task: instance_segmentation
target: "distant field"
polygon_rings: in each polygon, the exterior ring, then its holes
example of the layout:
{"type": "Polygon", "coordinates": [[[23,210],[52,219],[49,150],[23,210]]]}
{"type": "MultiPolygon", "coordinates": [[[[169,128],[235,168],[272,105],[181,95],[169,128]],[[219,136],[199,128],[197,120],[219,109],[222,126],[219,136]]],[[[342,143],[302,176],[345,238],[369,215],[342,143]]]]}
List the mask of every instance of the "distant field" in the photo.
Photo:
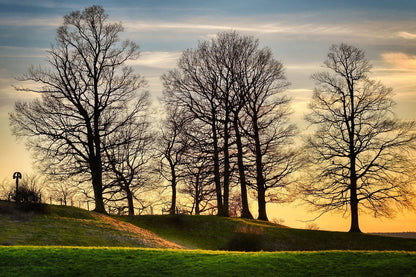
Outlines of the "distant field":
{"type": "Polygon", "coordinates": [[[63,247],[30,247],[2,246],[0,250],[0,276],[368,276],[416,276],[416,252],[338,251],[303,252],[263,252],[251,253],[197,250],[165,250],[122,248],[85,248],[63,247]]]}

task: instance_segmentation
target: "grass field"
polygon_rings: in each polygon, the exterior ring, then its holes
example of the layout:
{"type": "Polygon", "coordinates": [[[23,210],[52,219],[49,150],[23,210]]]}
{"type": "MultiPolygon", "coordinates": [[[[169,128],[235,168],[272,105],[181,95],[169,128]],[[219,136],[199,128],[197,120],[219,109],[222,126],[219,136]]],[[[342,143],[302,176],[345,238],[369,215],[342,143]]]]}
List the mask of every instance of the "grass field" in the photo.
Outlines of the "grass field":
{"type": "Polygon", "coordinates": [[[79,246],[112,246],[166,248],[181,248],[181,247],[163,239],[151,232],[125,222],[116,221],[110,217],[77,208],[51,205],[45,205],[40,212],[24,211],[15,208],[12,203],[0,201],[0,245],[40,245],[79,246]]]}
{"type": "Polygon", "coordinates": [[[85,248],[63,247],[4,247],[0,248],[0,276],[416,276],[416,252],[338,251],[303,252],[261,252],[251,253],[197,250],[161,250],[126,248],[85,248]]]}
{"type": "Polygon", "coordinates": [[[23,210],[8,202],[0,201],[0,246],[0,276],[213,276],[416,276],[416,240],[369,235],[295,229],[261,221],[209,216],[108,216],[86,211],[79,208],[44,205],[39,211],[23,210]],[[223,251],[217,250],[240,250],[253,252],[223,251]]]}
{"type": "Polygon", "coordinates": [[[194,249],[251,251],[294,251],[306,250],[310,251],[323,250],[399,250],[416,251],[416,239],[410,239],[387,237],[365,234],[359,234],[340,232],[318,231],[291,228],[266,222],[236,218],[223,218],[215,216],[183,216],[179,215],[173,216],[166,215],[164,216],[150,216],[116,217],[115,218],[149,230],[167,240],[172,241],[187,248],[194,249]]]}

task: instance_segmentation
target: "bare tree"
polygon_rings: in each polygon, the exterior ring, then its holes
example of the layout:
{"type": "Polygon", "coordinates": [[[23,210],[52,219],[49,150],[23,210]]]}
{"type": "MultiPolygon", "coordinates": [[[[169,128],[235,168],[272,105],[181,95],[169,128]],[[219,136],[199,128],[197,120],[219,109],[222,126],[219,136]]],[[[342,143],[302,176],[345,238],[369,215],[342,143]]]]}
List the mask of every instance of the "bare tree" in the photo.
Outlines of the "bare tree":
{"type": "Polygon", "coordinates": [[[163,77],[165,88],[165,95],[172,105],[179,105],[190,112],[195,120],[201,122],[210,128],[204,137],[205,141],[211,143],[211,149],[219,215],[229,215],[229,195],[234,170],[238,168],[238,177],[240,184],[243,217],[253,218],[248,208],[247,191],[247,168],[250,162],[249,151],[255,159],[256,176],[254,186],[258,192],[259,208],[259,219],[267,220],[266,207],[266,189],[279,186],[285,187],[287,183],[286,179],[296,168],[294,161],[294,152],[283,150],[290,143],[296,128],[288,123],[288,98],[280,95],[288,85],[284,75],[283,65],[273,58],[270,48],[259,49],[259,42],[252,37],[242,36],[235,32],[223,32],[210,41],[201,42],[196,50],[185,50],[179,62],[177,70],[171,71],[163,77]]]}
{"type": "MultiPolygon", "coordinates": [[[[68,202],[72,203],[76,194],[78,193],[78,188],[71,183],[66,180],[64,181],[49,181],[47,187],[47,191],[50,198],[54,200],[59,202],[60,200],[65,206],[69,203],[68,202]]],[[[42,201],[46,202],[46,198],[42,201]]]]}
{"type": "MultiPolygon", "coordinates": [[[[210,142],[210,150],[212,154],[214,180],[216,192],[218,215],[223,216],[228,216],[227,198],[229,185],[229,165],[227,160],[225,164],[220,164],[221,152],[228,154],[228,148],[223,146],[227,143],[229,122],[221,106],[220,99],[220,94],[231,88],[224,81],[219,74],[218,69],[221,68],[216,59],[213,47],[209,42],[205,41],[200,43],[196,50],[189,49],[184,51],[178,63],[178,69],[173,70],[162,76],[165,89],[165,101],[172,105],[176,105],[187,111],[189,111],[194,120],[204,123],[209,129],[205,136],[205,140],[210,142]],[[226,183],[221,182],[221,175],[223,176],[226,183]],[[227,138],[223,140],[222,135],[226,134],[227,138]]],[[[214,39],[212,43],[216,43],[214,39]]]]}
{"type": "Polygon", "coordinates": [[[38,83],[40,87],[16,88],[22,91],[31,91],[39,93],[43,96],[30,103],[16,103],[15,112],[10,114],[11,129],[17,137],[28,137],[29,147],[34,151],[39,162],[46,162],[44,169],[68,175],[88,174],[92,185],[95,201],[95,210],[104,213],[103,188],[104,138],[119,130],[135,111],[134,99],[143,83],[142,77],[134,74],[131,68],[122,65],[128,60],[138,58],[138,45],[129,41],[120,42],[119,35],[123,30],[121,23],[111,23],[101,6],[93,6],[81,11],[76,11],[64,16],[64,23],[57,31],[56,43],[48,53],[49,69],[32,67],[21,79],[38,83]],[[125,113],[126,109],[130,109],[131,113],[125,113]],[[122,114],[126,118],[119,118],[122,114]]]}
{"type": "Polygon", "coordinates": [[[282,93],[290,85],[285,78],[283,64],[275,59],[268,48],[259,49],[257,40],[252,40],[252,47],[243,49],[248,51],[241,54],[244,58],[240,62],[236,76],[236,87],[243,105],[242,109],[247,118],[244,122],[239,124],[248,140],[247,146],[252,156],[245,155],[254,167],[252,178],[251,187],[257,191],[258,209],[258,219],[268,221],[266,209],[267,193],[272,197],[268,199],[277,200],[276,191],[270,192],[272,188],[279,188],[286,189],[291,182],[290,178],[300,165],[296,159],[296,152],[289,148],[296,133],[296,126],[289,123],[290,111],[289,107],[290,99],[282,93]]]}
{"type": "Polygon", "coordinates": [[[171,189],[171,205],[169,211],[170,214],[175,214],[177,209],[176,205],[177,195],[177,185],[179,181],[181,169],[180,169],[183,159],[188,147],[186,136],[186,129],[188,124],[190,123],[185,111],[178,107],[174,106],[169,106],[166,102],[166,110],[167,112],[166,117],[161,128],[161,134],[158,140],[158,154],[160,161],[158,170],[162,177],[169,182],[169,186],[171,189]]]}
{"type": "Polygon", "coordinates": [[[121,117],[122,119],[129,118],[123,122],[123,128],[120,128],[108,136],[103,138],[104,148],[106,156],[105,185],[103,191],[104,195],[111,195],[107,200],[116,201],[120,201],[127,200],[128,215],[134,215],[134,203],[135,193],[141,189],[143,190],[148,183],[146,174],[150,174],[149,166],[149,162],[154,156],[154,136],[150,130],[150,123],[148,120],[148,114],[149,98],[148,94],[144,94],[137,98],[136,106],[133,113],[127,109],[127,114],[121,117]]]}
{"type": "Polygon", "coordinates": [[[307,170],[311,175],[311,181],[302,187],[306,200],[323,213],[334,210],[350,208],[351,220],[350,232],[360,232],[358,217],[359,208],[370,210],[376,215],[391,216],[391,205],[394,203],[402,207],[411,207],[411,199],[414,195],[413,187],[414,181],[414,166],[409,155],[416,142],[416,136],[413,131],[416,123],[412,121],[400,121],[394,117],[393,110],[392,89],[387,88],[380,83],[367,79],[371,67],[362,50],[346,44],[331,46],[325,65],[330,71],[317,73],[312,76],[317,85],[310,106],[312,112],[305,118],[317,128],[314,134],[308,137],[306,142],[307,160],[311,167],[307,170]]]}
{"type": "Polygon", "coordinates": [[[189,133],[194,129],[194,134],[199,127],[194,125],[187,130],[188,136],[188,148],[183,157],[181,166],[182,170],[181,186],[179,191],[183,194],[190,196],[191,200],[191,204],[190,213],[198,215],[204,212],[214,209],[215,205],[212,203],[215,199],[215,189],[212,172],[213,166],[212,160],[209,155],[204,149],[204,144],[198,144],[203,141],[194,140],[200,136],[196,135],[192,136],[189,133]]]}

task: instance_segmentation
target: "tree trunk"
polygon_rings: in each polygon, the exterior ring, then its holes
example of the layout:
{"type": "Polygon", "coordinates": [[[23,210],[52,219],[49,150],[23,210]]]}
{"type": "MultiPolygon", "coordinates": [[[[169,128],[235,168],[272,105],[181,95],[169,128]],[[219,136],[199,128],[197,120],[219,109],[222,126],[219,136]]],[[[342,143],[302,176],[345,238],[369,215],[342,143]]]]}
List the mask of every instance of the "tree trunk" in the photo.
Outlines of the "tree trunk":
{"type": "Polygon", "coordinates": [[[264,188],[258,188],[258,220],[261,220],[268,221],[268,219],[266,209],[265,191],[264,188]]]}
{"type": "Polygon", "coordinates": [[[247,192],[247,188],[245,174],[243,156],[243,147],[242,145],[241,136],[238,125],[238,121],[237,116],[235,116],[234,123],[235,132],[236,138],[237,149],[238,167],[240,181],[241,195],[242,206],[241,217],[244,218],[253,219],[253,217],[249,209],[248,202],[247,192]]]}
{"type": "Polygon", "coordinates": [[[350,162],[350,196],[351,218],[351,226],[349,232],[362,233],[359,227],[358,214],[358,210],[357,187],[356,158],[355,149],[355,118],[354,89],[354,85],[353,81],[346,80],[348,81],[348,86],[350,94],[350,106],[351,110],[350,123],[349,140],[350,162]]]}
{"type": "Polygon", "coordinates": [[[174,185],[172,182],[172,195],[171,202],[170,215],[172,215],[176,214],[176,182],[174,185]]]}
{"type": "Polygon", "coordinates": [[[200,215],[200,207],[199,209],[200,204],[199,197],[196,197],[195,202],[195,215],[200,215]]]}
{"type": "Polygon", "coordinates": [[[358,212],[358,203],[353,203],[352,201],[350,205],[351,207],[351,226],[349,232],[356,233],[361,233],[361,231],[359,227],[358,212]]]}
{"type": "Polygon", "coordinates": [[[223,184],[224,192],[223,194],[224,216],[229,217],[229,192],[230,172],[230,168],[229,147],[229,113],[227,109],[226,114],[226,116],[224,124],[224,146],[223,150],[224,158],[224,173],[223,184]]]}
{"type": "Polygon", "coordinates": [[[218,139],[217,134],[216,125],[215,110],[214,108],[212,111],[213,118],[211,123],[211,127],[213,139],[213,151],[214,173],[214,178],[216,195],[217,203],[217,215],[220,216],[225,216],[223,204],[222,199],[222,193],[220,176],[219,163],[218,139]]]}
{"type": "Polygon", "coordinates": [[[94,211],[106,214],[106,212],[103,199],[102,190],[102,172],[97,169],[95,165],[94,167],[90,168],[92,169],[91,175],[92,173],[92,184],[94,193],[95,207],[94,211]]]}
{"type": "Polygon", "coordinates": [[[171,181],[172,195],[171,200],[170,215],[172,215],[176,214],[176,176],[175,167],[172,161],[170,159],[169,161],[171,169],[171,181]]]}
{"type": "Polygon", "coordinates": [[[254,139],[255,143],[256,166],[256,175],[258,203],[258,219],[261,220],[268,221],[266,209],[265,190],[265,183],[263,175],[263,171],[262,156],[260,139],[259,130],[257,123],[257,118],[255,115],[252,120],[253,120],[254,139]]]}
{"type": "MultiPolygon", "coordinates": [[[[351,218],[351,224],[349,232],[360,233],[361,233],[361,231],[359,227],[358,213],[358,209],[357,188],[357,181],[355,175],[355,171],[354,169],[354,174],[350,179],[351,184],[350,185],[350,198],[351,218]]],[[[353,163],[354,167],[355,169],[355,163],[353,163]]]]}
{"type": "Polygon", "coordinates": [[[200,207],[199,209],[200,201],[200,192],[201,194],[199,187],[200,189],[200,180],[199,176],[201,169],[200,167],[198,170],[198,174],[196,176],[195,185],[196,183],[195,188],[194,202],[195,206],[195,215],[199,215],[200,213],[200,207]]]}
{"type": "Polygon", "coordinates": [[[133,196],[129,188],[127,186],[126,190],[128,205],[128,215],[132,216],[133,214],[134,216],[134,211],[133,196]]]}

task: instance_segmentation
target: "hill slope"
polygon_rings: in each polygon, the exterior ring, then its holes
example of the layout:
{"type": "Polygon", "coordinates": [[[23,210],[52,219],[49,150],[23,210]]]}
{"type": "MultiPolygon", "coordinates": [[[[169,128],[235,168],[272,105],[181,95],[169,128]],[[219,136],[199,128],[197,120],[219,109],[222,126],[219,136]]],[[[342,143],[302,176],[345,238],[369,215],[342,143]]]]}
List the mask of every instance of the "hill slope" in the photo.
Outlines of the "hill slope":
{"type": "Polygon", "coordinates": [[[379,236],[367,234],[357,234],[340,232],[318,231],[288,228],[283,226],[261,221],[236,218],[223,218],[215,216],[185,216],[181,215],[173,216],[151,216],[117,217],[117,219],[127,221],[137,226],[147,229],[168,240],[192,249],[225,250],[256,251],[262,250],[266,251],[299,250],[399,250],[416,251],[416,239],[409,239],[379,236]]]}
{"type": "Polygon", "coordinates": [[[15,207],[14,203],[0,201],[0,245],[46,245],[79,246],[114,246],[160,248],[180,248],[217,250],[266,251],[299,250],[399,250],[416,251],[416,239],[409,239],[377,236],[373,235],[293,229],[287,227],[266,222],[236,218],[224,218],[213,216],[185,216],[181,215],[173,216],[108,216],[72,207],[48,205],[43,205],[39,211],[23,211],[15,207]]]}
{"type": "Polygon", "coordinates": [[[51,245],[74,246],[115,246],[138,247],[163,248],[182,248],[180,246],[163,239],[151,232],[125,222],[121,222],[113,219],[107,216],[72,207],[48,205],[43,205],[36,211],[28,211],[17,207],[12,203],[0,201],[0,245],[51,245]]]}

